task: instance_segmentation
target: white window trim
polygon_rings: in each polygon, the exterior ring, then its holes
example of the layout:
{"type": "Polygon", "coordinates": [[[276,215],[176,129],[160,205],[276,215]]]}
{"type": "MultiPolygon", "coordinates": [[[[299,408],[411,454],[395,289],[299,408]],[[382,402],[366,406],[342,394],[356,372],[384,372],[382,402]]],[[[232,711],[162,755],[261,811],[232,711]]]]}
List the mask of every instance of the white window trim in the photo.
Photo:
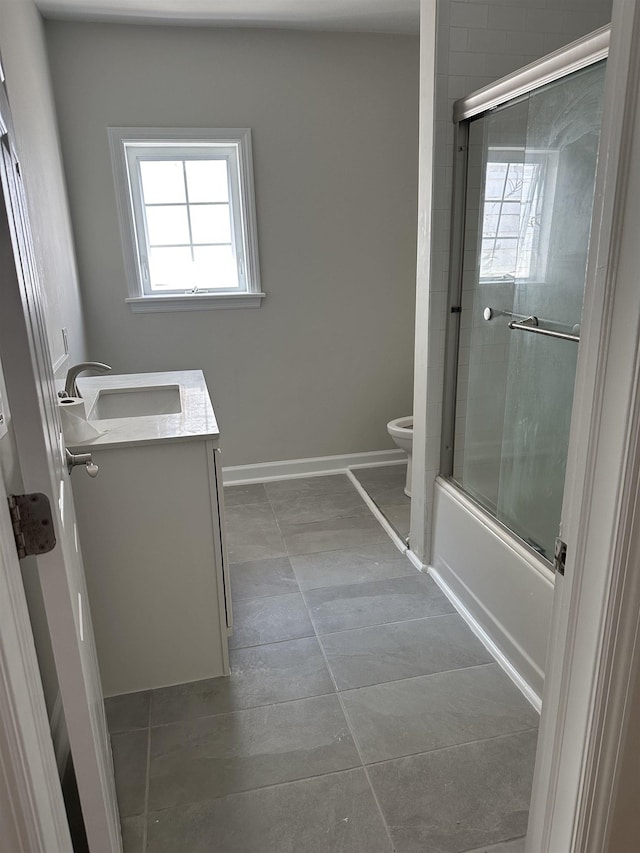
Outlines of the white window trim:
{"type": "Polygon", "coordinates": [[[215,308],[259,307],[266,294],[261,290],[258,251],[251,136],[250,128],[164,128],[142,127],[109,127],[108,131],[115,188],[117,209],[122,242],[127,290],[126,301],[134,313],[205,310],[215,308]],[[226,141],[238,144],[238,165],[240,176],[240,194],[244,214],[242,224],[245,245],[247,290],[238,292],[167,294],[145,294],[139,272],[139,256],[127,165],[126,143],[149,144],[160,141],[179,146],[191,142],[211,142],[226,141]]]}

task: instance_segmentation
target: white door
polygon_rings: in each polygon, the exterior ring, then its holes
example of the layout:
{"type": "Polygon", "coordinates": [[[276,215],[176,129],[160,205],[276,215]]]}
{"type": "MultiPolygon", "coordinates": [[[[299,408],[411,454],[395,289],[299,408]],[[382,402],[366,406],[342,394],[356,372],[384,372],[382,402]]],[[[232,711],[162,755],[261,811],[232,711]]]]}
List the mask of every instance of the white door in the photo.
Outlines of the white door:
{"type": "Polygon", "coordinates": [[[72,847],[54,753],[22,579],[8,506],[4,475],[11,467],[15,457],[11,436],[3,432],[3,422],[7,422],[8,410],[3,395],[2,370],[0,365],[0,461],[0,673],[0,793],[0,824],[3,850],[24,853],[71,853],[72,847]]]}
{"type": "Polygon", "coordinates": [[[50,499],[57,545],[50,553],[37,557],[38,569],[88,841],[92,853],[113,853],[122,849],[112,763],[100,680],[69,478],[65,464],[64,447],[43,311],[43,301],[35,265],[19,165],[11,143],[8,105],[4,88],[0,86],[0,166],[4,204],[0,205],[0,280],[2,288],[0,318],[0,360],[3,364],[8,400],[12,416],[23,483],[27,492],[42,492],[50,499]]]}

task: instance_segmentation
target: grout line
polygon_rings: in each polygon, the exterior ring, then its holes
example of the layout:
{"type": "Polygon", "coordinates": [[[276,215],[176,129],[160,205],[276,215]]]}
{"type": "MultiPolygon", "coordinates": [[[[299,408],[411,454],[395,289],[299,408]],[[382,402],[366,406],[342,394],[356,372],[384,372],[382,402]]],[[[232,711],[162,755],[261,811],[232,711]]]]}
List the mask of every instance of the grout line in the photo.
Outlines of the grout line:
{"type": "Polygon", "coordinates": [[[315,628],[311,619],[309,619],[314,633],[300,636],[286,638],[281,640],[276,640],[272,642],[256,643],[244,646],[229,646],[229,651],[240,651],[244,649],[260,648],[262,646],[291,641],[296,640],[309,639],[316,638],[315,628]]]}
{"type": "Polygon", "coordinates": [[[361,690],[379,686],[389,685],[418,678],[422,678],[436,675],[440,675],[474,669],[495,664],[494,660],[489,662],[453,669],[449,669],[440,671],[423,673],[398,679],[394,679],[351,687],[337,688],[337,693],[343,693],[357,690],[361,690]]]}
{"type": "Polygon", "coordinates": [[[415,757],[443,751],[453,749],[504,739],[532,732],[538,733],[538,728],[524,727],[496,735],[491,736],[484,738],[478,738],[474,740],[457,742],[436,747],[429,749],[425,749],[392,757],[369,762],[365,765],[368,767],[374,767],[415,757]]]}
{"type": "MultiPolygon", "coordinates": [[[[388,584],[395,581],[403,580],[407,578],[413,578],[420,579],[420,583],[423,583],[423,579],[429,576],[425,573],[421,573],[415,569],[408,574],[391,577],[386,577],[357,581],[341,584],[333,584],[322,587],[305,589],[300,591],[302,595],[323,590],[342,589],[347,590],[356,587],[365,586],[371,586],[379,584],[388,584]]],[[[452,608],[451,612],[456,612],[454,606],[440,589],[442,597],[445,598],[452,608]]],[[[434,582],[435,586],[439,589],[438,585],[434,582]]],[[[422,617],[410,617],[413,618],[424,618],[422,617]]]]}
{"type": "Polygon", "coordinates": [[[213,719],[224,716],[229,716],[239,714],[243,714],[265,708],[269,708],[282,705],[288,705],[296,703],[309,702],[320,699],[334,697],[338,695],[336,690],[311,696],[305,696],[292,699],[287,699],[250,707],[234,709],[199,716],[159,723],[152,726],[151,730],[164,728],[170,726],[195,723],[200,721],[213,719]]]}
{"type": "Polygon", "coordinates": [[[413,617],[402,620],[396,620],[389,622],[381,622],[370,625],[358,626],[330,631],[319,631],[316,627],[314,620],[310,613],[310,618],[317,636],[322,637],[332,635],[347,633],[351,631],[363,630],[369,628],[385,627],[396,624],[403,624],[413,622],[422,621],[426,619],[437,618],[444,616],[459,615],[455,609],[441,614],[434,614],[430,616],[421,616],[413,617]]]}
{"type": "MultiPolygon", "coordinates": [[[[282,543],[284,549],[287,557],[291,566],[290,555],[289,549],[282,531],[281,525],[270,498],[270,497],[265,487],[265,492],[267,499],[269,505],[274,516],[276,524],[282,543]]],[[[295,571],[294,574],[295,577],[295,571]]]]}
{"type": "Polygon", "coordinates": [[[506,844],[510,844],[515,841],[526,840],[526,835],[519,835],[508,839],[504,839],[499,841],[493,842],[488,846],[481,846],[480,848],[476,847],[462,852],[465,853],[487,853],[488,850],[490,852],[492,846],[498,846],[506,844]]]}
{"type": "Polygon", "coordinates": [[[486,667],[494,667],[499,665],[492,661],[492,662],[473,665],[459,668],[433,672],[417,675],[407,677],[390,681],[380,682],[360,687],[354,687],[339,689],[338,692],[343,693],[349,693],[394,684],[439,676],[465,672],[486,667]]]}
{"type": "Polygon", "coordinates": [[[173,720],[157,723],[151,726],[152,730],[168,726],[191,722],[233,714],[286,704],[337,695],[337,691],[335,690],[330,692],[320,693],[308,696],[299,697],[279,700],[243,708],[236,708],[192,717],[173,720]]]}
{"type": "MultiPolygon", "coordinates": [[[[341,689],[337,687],[330,667],[319,640],[318,643],[330,678],[334,687],[333,691],[319,693],[307,696],[283,699],[240,708],[232,708],[222,711],[211,712],[191,717],[154,723],[150,722],[149,729],[156,729],[167,726],[191,722],[198,720],[221,716],[262,708],[294,702],[351,692],[408,681],[459,672],[491,666],[498,666],[494,661],[455,669],[426,673],[394,680],[341,689]]],[[[127,729],[117,734],[132,731],[139,731],[143,729],[127,729]]],[[[302,639],[318,639],[315,637],[302,639]]],[[[171,689],[169,688],[157,688],[161,689],[171,689]]]]}
{"type": "MultiPolygon", "coordinates": [[[[237,595],[234,600],[234,607],[240,602],[253,601],[258,601],[295,594],[302,594],[302,590],[299,587],[296,580],[296,585],[298,588],[285,592],[270,593],[266,595],[237,598],[237,595]]],[[[229,571],[232,571],[231,566],[229,571]]]]}
{"type": "MultiPolygon", "coordinates": [[[[450,611],[445,613],[428,616],[415,617],[410,619],[400,620],[368,626],[363,626],[321,633],[316,632],[317,638],[348,633],[354,631],[362,631],[371,628],[386,627],[392,625],[412,623],[413,622],[425,621],[429,619],[438,619],[453,616],[458,616],[463,623],[464,621],[455,608],[450,611]]],[[[476,640],[477,638],[469,628],[469,630],[476,640]]]]}
{"type": "Polygon", "coordinates": [[[407,544],[398,533],[360,482],[349,469],[347,475],[369,509],[371,513],[401,553],[406,553],[407,548],[407,544]]]}
{"type": "MultiPolygon", "coordinates": [[[[386,581],[395,580],[408,577],[414,577],[427,574],[419,571],[409,563],[409,571],[403,574],[386,577],[367,579],[360,581],[340,584],[342,583],[329,584],[324,586],[299,588],[302,594],[328,589],[337,589],[344,587],[356,586],[362,584],[375,583],[379,581],[386,581]]],[[[384,543],[375,543],[378,544],[386,544],[384,543]]],[[[295,575],[295,567],[293,570],[295,575]]],[[[302,556],[309,556],[307,555],[299,555],[302,556]]]]}
{"type": "MultiPolygon", "coordinates": [[[[230,791],[220,796],[212,796],[202,800],[194,800],[187,802],[179,803],[161,808],[153,811],[149,814],[160,814],[176,808],[185,808],[226,799],[227,797],[248,795],[256,791],[268,790],[301,783],[315,779],[320,779],[332,776],[337,776],[346,773],[351,773],[359,771],[360,767],[356,766],[312,775],[259,786],[236,791],[230,791]]],[[[225,853],[225,851],[220,851],[220,853],[225,853]]]]}
{"type": "Polygon", "coordinates": [[[259,500],[243,501],[237,503],[227,504],[225,501],[225,510],[228,510],[232,512],[237,509],[243,509],[246,507],[254,507],[263,506],[269,501],[266,497],[259,500]]]}
{"type": "MultiPolygon", "coordinates": [[[[326,652],[322,642],[323,637],[376,627],[440,618],[446,616],[458,615],[454,607],[452,612],[401,620],[356,628],[352,628],[320,634],[315,626],[305,594],[313,589],[301,590],[295,570],[292,566],[298,589],[295,591],[238,600],[242,601],[261,600],[280,596],[300,594],[314,633],[304,637],[293,637],[269,643],[261,643],[250,646],[243,646],[232,650],[233,652],[277,645],[283,643],[314,639],[318,646],[333,688],[332,692],[266,703],[246,708],[238,708],[183,720],[176,720],[152,726],[152,712],[154,705],[154,691],[151,692],[147,730],[147,754],[143,840],[143,853],[147,847],[147,832],[149,813],[150,767],[151,739],[152,728],[188,723],[203,719],[212,718],[295,702],[310,701],[330,696],[336,696],[348,731],[352,739],[360,765],[271,784],[248,789],[244,791],[231,791],[221,797],[208,797],[203,803],[230,796],[249,794],[254,791],[275,788],[354,771],[363,770],[375,803],[388,836],[391,848],[395,849],[391,831],[369,773],[369,767],[443,750],[457,748],[493,740],[498,740],[531,731],[537,731],[537,727],[530,727],[488,738],[454,744],[374,762],[366,763],[355,731],[348,714],[343,694],[352,691],[450,673],[483,668],[497,665],[493,659],[475,665],[436,672],[422,673],[417,675],[369,685],[339,689],[326,652]]],[[[315,589],[345,588],[391,580],[387,577],[371,581],[361,581],[349,584],[335,584],[329,587],[319,587],[315,589]]],[[[267,500],[285,549],[288,553],[279,519],[267,493],[267,500]]],[[[316,554],[349,549],[341,548],[332,548],[325,551],[311,553],[316,554]]],[[[415,572],[397,577],[415,576],[415,572]]],[[[160,813],[166,809],[160,809],[155,813],[160,813]]],[[[345,516],[339,518],[350,518],[355,516],[345,516]]],[[[288,555],[293,557],[309,555],[288,555]]],[[[349,546],[355,548],[362,546],[349,546]]],[[[307,522],[313,524],[318,522],[307,522]]]]}
{"type": "Polygon", "coordinates": [[[375,803],[377,807],[384,827],[385,827],[392,850],[396,849],[388,822],[387,821],[377,794],[370,777],[367,765],[365,764],[360,745],[354,731],[345,707],[339,692],[337,694],[341,709],[344,715],[347,726],[350,732],[359,758],[362,763],[362,767],[373,797],[375,803]]]}
{"type": "Polygon", "coordinates": [[[145,785],[144,812],[142,846],[142,853],[146,853],[147,848],[148,834],[148,809],[150,781],[150,764],[151,742],[151,706],[152,696],[150,696],[149,712],[147,734],[147,745],[146,762],[145,785]]]}
{"type": "Polygon", "coordinates": [[[538,727],[527,727],[516,731],[494,736],[468,741],[461,743],[452,744],[432,749],[400,756],[394,758],[384,759],[380,761],[371,762],[366,766],[373,767],[393,762],[400,761],[420,755],[427,755],[438,752],[465,747],[472,745],[486,743],[501,740],[531,732],[539,733],[538,727]]]}
{"type": "Polygon", "coordinates": [[[368,770],[363,757],[361,748],[347,712],[339,689],[325,651],[318,637],[318,642],[328,671],[336,690],[336,695],[360,761],[372,795],[390,843],[392,851],[396,849],[393,840],[389,826],[386,819],[379,800],[370,778],[368,770]]]}
{"type": "MultiPolygon", "coordinates": [[[[388,837],[391,846],[391,850],[395,851],[396,847],[392,837],[391,832],[376,792],[374,788],[362,754],[361,748],[347,712],[344,703],[325,650],[316,631],[316,638],[328,672],[336,691],[336,695],[359,758],[372,795],[388,837]]],[[[313,624],[307,603],[303,596],[310,618],[313,624]]]]}
{"type": "Polygon", "coordinates": [[[413,676],[354,687],[338,688],[324,650],[318,640],[319,646],[330,678],[334,687],[334,691],[314,694],[309,696],[283,699],[249,706],[245,708],[231,708],[226,710],[203,714],[197,716],[160,722],[151,724],[150,728],[155,729],[167,726],[215,717],[284,704],[346,693],[408,681],[482,668],[497,665],[494,661],[460,668],[426,673],[413,676]]]}
{"type": "MultiPolygon", "coordinates": [[[[299,556],[307,556],[307,554],[292,554],[288,546],[282,530],[281,523],[276,510],[266,489],[267,500],[275,518],[278,529],[288,558],[299,556]]],[[[317,524],[326,521],[333,521],[337,519],[356,518],[367,518],[367,514],[360,515],[339,516],[335,518],[324,519],[308,522],[296,522],[300,525],[307,524],[317,524]]],[[[350,483],[362,499],[363,496],[359,488],[354,486],[355,477],[351,476],[348,469],[343,474],[350,483]]],[[[375,514],[371,509],[366,499],[363,500],[365,507],[374,518],[379,521],[375,514]]],[[[344,550],[344,546],[340,548],[330,548],[325,550],[310,552],[313,553],[325,553],[335,550],[344,550]]],[[[347,492],[338,492],[338,494],[351,494],[348,490],[347,492]]],[[[331,498],[332,494],[328,494],[323,496],[331,498]]],[[[389,536],[389,531],[385,531],[389,536]]],[[[406,550],[406,544],[403,549],[406,550]]],[[[354,548],[359,546],[350,546],[354,548]]]]}
{"type": "Polygon", "coordinates": [[[283,598],[289,596],[293,596],[302,595],[302,592],[299,588],[285,592],[272,593],[267,595],[261,596],[246,597],[244,598],[236,599],[236,603],[252,601],[261,601],[276,598],[283,598]]]}

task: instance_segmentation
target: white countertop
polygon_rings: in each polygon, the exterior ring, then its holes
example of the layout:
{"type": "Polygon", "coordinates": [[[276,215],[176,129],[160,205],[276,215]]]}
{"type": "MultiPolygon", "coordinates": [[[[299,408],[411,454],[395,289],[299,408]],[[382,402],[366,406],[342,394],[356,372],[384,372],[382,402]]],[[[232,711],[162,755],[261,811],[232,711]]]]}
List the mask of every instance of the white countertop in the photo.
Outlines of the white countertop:
{"type": "Polygon", "coordinates": [[[88,376],[78,378],[77,386],[84,401],[89,423],[102,434],[88,440],[68,445],[70,449],[91,447],[102,448],[144,445],[159,441],[181,441],[219,439],[219,429],[203,373],[199,370],[182,371],[132,374],[88,376]],[[90,414],[99,391],[105,389],[129,389],[148,386],[179,385],[182,412],[175,413],[91,420],[90,414]]]}

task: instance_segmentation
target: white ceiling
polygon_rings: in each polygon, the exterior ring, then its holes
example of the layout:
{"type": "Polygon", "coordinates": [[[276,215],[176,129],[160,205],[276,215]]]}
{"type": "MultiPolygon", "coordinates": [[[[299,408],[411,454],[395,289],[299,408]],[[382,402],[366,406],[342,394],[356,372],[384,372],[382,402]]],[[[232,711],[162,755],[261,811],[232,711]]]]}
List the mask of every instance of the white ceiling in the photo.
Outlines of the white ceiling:
{"type": "Polygon", "coordinates": [[[199,24],[223,26],[282,27],[290,28],[365,32],[417,33],[419,24],[419,0],[35,0],[36,4],[46,18],[69,18],[84,20],[186,24],[199,24]]]}

